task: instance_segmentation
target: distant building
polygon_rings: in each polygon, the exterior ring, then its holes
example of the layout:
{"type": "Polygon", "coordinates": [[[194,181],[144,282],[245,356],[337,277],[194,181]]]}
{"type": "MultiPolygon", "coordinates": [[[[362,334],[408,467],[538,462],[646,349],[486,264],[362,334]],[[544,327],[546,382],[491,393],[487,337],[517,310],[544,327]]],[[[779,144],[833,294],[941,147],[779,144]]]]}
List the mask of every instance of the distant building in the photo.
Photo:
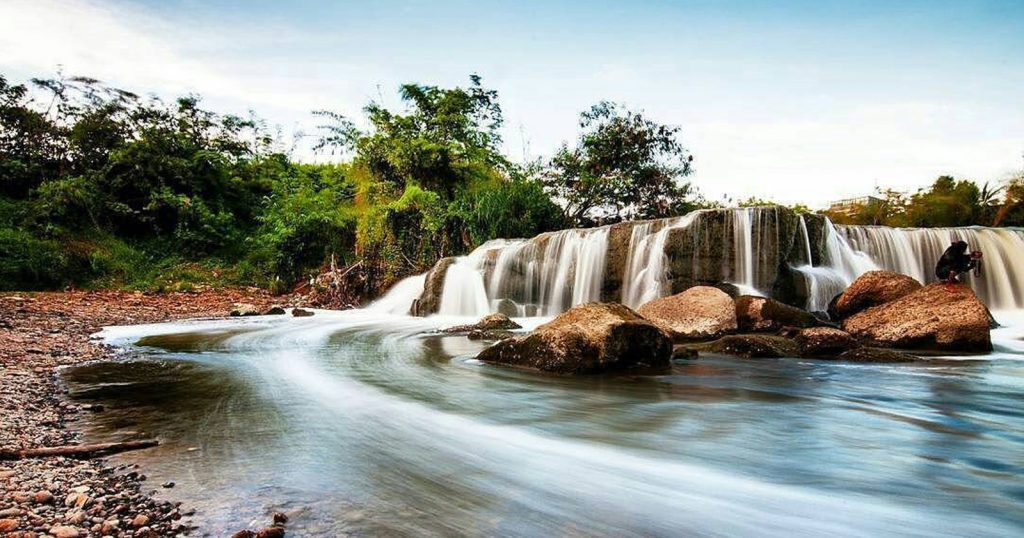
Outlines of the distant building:
{"type": "Polygon", "coordinates": [[[882,204],[885,200],[872,196],[862,196],[860,197],[849,198],[831,202],[828,211],[830,213],[852,216],[866,208],[868,208],[882,204]]]}

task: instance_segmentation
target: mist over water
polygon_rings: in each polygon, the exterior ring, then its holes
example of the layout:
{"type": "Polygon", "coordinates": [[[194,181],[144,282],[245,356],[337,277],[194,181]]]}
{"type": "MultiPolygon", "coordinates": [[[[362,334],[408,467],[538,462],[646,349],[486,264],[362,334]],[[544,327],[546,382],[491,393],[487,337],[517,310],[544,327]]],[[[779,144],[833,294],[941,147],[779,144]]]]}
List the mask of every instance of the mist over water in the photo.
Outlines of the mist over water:
{"type": "Polygon", "coordinates": [[[912,365],[861,365],[794,359],[751,361],[712,356],[676,364],[669,376],[582,378],[551,377],[480,364],[470,358],[481,346],[462,337],[428,335],[423,332],[463,320],[437,317],[422,319],[366,311],[320,312],[311,318],[282,317],[109,328],[103,338],[132,352],[126,363],[88,365],[65,373],[76,398],[104,403],[109,408],[88,425],[93,438],[115,438],[142,431],[165,441],[158,449],[121,456],[124,460],[144,462],[153,483],[175,480],[174,496],[200,508],[200,518],[214,535],[266,520],[269,509],[293,510],[293,535],[506,536],[571,535],[642,536],[1015,536],[1023,530],[1024,413],[1019,395],[1024,387],[1024,334],[1007,327],[996,332],[997,352],[986,357],[912,365]]]}

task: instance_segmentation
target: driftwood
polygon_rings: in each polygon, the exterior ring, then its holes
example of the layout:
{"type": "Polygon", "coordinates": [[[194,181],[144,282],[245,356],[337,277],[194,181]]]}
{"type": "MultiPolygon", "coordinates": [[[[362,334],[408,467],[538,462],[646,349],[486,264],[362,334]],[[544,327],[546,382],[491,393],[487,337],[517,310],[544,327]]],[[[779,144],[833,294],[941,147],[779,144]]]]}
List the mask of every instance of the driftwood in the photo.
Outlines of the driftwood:
{"type": "Polygon", "coordinates": [[[57,457],[89,458],[157,446],[160,443],[156,440],[143,440],[66,446],[20,449],[8,449],[0,448],[0,460],[13,460],[33,458],[57,457]]]}

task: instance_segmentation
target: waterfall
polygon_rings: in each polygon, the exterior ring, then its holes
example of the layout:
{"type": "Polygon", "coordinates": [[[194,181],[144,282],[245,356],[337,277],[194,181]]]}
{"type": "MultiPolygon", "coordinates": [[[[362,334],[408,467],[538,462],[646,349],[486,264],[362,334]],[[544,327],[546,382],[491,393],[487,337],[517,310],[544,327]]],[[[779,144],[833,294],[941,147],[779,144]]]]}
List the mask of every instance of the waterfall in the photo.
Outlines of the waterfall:
{"type": "Polygon", "coordinates": [[[406,278],[396,284],[383,296],[366,307],[367,310],[383,313],[402,315],[407,314],[413,301],[421,295],[424,289],[425,279],[425,275],[418,275],[406,278]]]}
{"type": "Polygon", "coordinates": [[[847,239],[853,248],[861,251],[881,268],[909,275],[922,282],[935,281],[933,271],[938,259],[951,242],[958,240],[966,241],[972,250],[980,250],[983,254],[983,269],[979,277],[969,276],[968,282],[983,301],[992,309],[1024,309],[1024,229],[970,227],[956,228],[904,229],[875,226],[845,226],[838,229],[839,233],[847,239]]]}
{"type": "MultiPolygon", "coordinates": [[[[798,215],[782,207],[749,208],[694,211],[684,216],[585,229],[562,230],[527,239],[489,241],[466,256],[458,258],[447,269],[441,286],[433,285],[439,315],[479,316],[498,311],[517,316],[552,316],[580,303],[615,299],[632,308],[697,284],[732,283],[744,293],[761,295],[782,294],[777,298],[816,311],[826,310],[830,300],[866,271],[885,269],[907,274],[925,283],[935,280],[931,272],[938,258],[952,240],[961,239],[985,254],[983,275],[968,279],[981,298],[993,309],[1024,309],[1024,230],[983,228],[899,229],[871,226],[836,226],[823,217],[798,215]]],[[[401,283],[373,307],[398,312],[423,285],[422,280],[401,283]]]]}

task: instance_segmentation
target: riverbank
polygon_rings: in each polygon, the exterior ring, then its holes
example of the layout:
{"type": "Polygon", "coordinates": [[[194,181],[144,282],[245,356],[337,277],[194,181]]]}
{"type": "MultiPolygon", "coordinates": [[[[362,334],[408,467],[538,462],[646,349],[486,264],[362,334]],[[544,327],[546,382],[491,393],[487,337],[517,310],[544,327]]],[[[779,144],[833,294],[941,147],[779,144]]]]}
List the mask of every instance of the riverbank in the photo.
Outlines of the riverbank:
{"type": "MultiPolygon", "coordinates": [[[[83,292],[5,293],[0,296],[0,448],[17,450],[78,444],[83,438],[71,425],[79,416],[94,410],[68,402],[57,374],[58,368],[113,357],[115,351],[91,341],[88,337],[104,326],[159,322],[190,318],[228,315],[234,303],[245,302],[262,309],[275,304],[289,304],[295,298],[276,296],[255,288],[247,289],[205,290],[187,293],[148,294],[114,291],[83,292]]],[[[114,466],[101,459],[77,459],[53,457],[0,462],[0,485],[4,492],[0,502],[0,536],[24,538],[48,535],[60,538],[95,536],[175,536],[191,529],[189,507],[154,499],[152,492],[162,485],[145,483],[144,470],[114,466]]]]}

